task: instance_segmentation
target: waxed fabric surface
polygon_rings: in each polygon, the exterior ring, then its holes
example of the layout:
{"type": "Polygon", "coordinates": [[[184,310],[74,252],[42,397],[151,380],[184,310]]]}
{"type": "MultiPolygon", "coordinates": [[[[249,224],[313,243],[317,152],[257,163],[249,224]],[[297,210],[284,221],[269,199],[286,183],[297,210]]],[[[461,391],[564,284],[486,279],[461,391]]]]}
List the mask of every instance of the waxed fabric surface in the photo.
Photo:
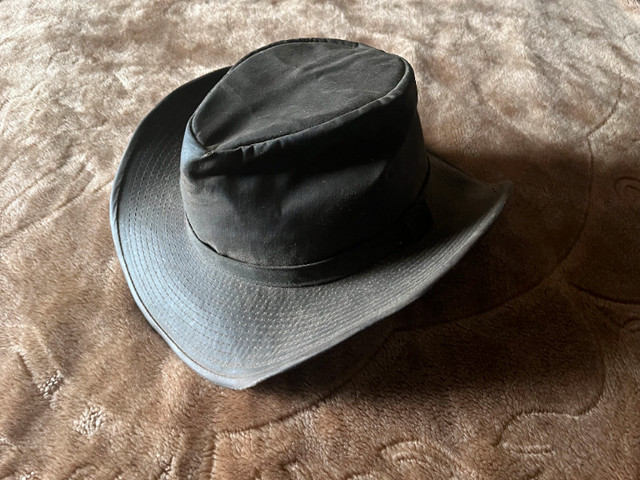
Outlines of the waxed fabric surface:
{"type": "Polygon", "coordinates": [[[509,192],[508,184],[490,185],[474,179],[429,154],[431,169],[425,194],[434,222],[429,233],[420,240],[351,275],[323,284],[291,288],[269,286],[239,277],[221,268],[208,250],[196,247],[184,217],[180,187],[180,155],[184,128],[196,107],[228,70],[222,69],[203,76],[179,88],[164,99],[138,126],[116,175],[112,194],[111,215],[114,242],[132,294],[149,322],[185,362],[206,378],[226,387],[245,388],[314,356],[403,307],[417,298],[457,262],[489,227],[502,209],[509,192]]]}
{"type": "Polygon", "coordinates": [[[229,69],[201,102],[186,127],[181,156],[181,191],[186,217],[198,238],[220,254],[242,262],[263,266],[293,266],[323,261],[354,248],[392,228],[406,209],[414,203],[425,182],[428,169],[419,117],[416,110],[417,95],[413,70],[404,59],[359,43],[333,39],[293,39],[266,46],[246,56],[229,69]]]}
{"type": "Polygon", "coordinates": [[[409,72],[410,67],[402,58],[359,43],[336,39],[293,39],[273,43],[248,54],[239,60],[203,100],[194,113],[192,128],[198,141],[204,146],[227,150],[284,136],[316,126],[388,95],[409,72]]]}

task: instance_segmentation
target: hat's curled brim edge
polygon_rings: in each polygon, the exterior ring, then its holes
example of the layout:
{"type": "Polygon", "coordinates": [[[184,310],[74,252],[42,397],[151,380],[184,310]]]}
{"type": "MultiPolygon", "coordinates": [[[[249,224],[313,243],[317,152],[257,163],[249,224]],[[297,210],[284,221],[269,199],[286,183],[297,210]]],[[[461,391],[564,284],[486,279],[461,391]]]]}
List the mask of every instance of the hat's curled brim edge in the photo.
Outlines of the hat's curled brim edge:
{"type": "Polygon", "coordinates": [[[227,67],[204,75],[176,89],[161,101],[138,125],[125,152],[113,184],[110,208],[111,227],[116,251],[134,299],[148,321],[184,362],[202,376],[219,385],[236,389],[246,388],[287,369],[335,345],[379,320],[392,314],[422,296],[431,285],[451,268],[489,228],[501,211],[511,191],[511,183],[488,184],[473,178],[431,154],[431,175],[426,195],[435,220],[435,229],[424,240],[407,251],[399,252],[354,275],[328,283],[305,287],[285,288],[254,284],[217,270],[194,251],[186,235],[179,186],[179,167],[182,138],[187,121],[200,102],[226,72],[227,67]]]}

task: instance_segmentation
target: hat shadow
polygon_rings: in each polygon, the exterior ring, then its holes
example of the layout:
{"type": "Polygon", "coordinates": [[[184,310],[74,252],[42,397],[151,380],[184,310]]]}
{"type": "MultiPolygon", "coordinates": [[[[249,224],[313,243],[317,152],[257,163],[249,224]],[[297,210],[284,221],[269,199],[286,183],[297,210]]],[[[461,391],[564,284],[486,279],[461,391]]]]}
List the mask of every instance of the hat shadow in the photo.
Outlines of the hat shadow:
{"type": "Polygon", "coordinates": [[[470,175],[495,183],[509,178],[514,184],[513,194],[495,224],[465,256],[424,295],[395,314],[376,323],[328,350],[251,388],[256,395],[281,393],[304,403],[309,395],[326,396],[336,392],[375,404],[386,395],[395,396],[399,401],[464,396],[470,391],[499,398],[515,394],[522,402],[522,411],[544,404],[550,409],[571,410],[570,404],[582,405],[598,393],[602,378],[593,372],[602,372],[602,355],[592,329],[554,279],[547,280],[574,248],[583,228],[589,199],[589,174],[575,148],[543,145],[522,144],[511,153],[488,152],[477,158],[451,159],[470,175]],[[571,177],[564,189],[549,189],[555,177],[571,177]],[[544,211],[551,219],[541,216],[544,211]]]}
{"type": "Polygon", "coordinates": [[[594,385],[592,390],[597,390],[598,372],[602,372],[602,355],[591,325],[580,320],[581,314],[562,298],[544,305],[551,288],[546,288],[528,301],[520,301],[522,310],[510,308],[475,317],[445,321],[442,317],[425,317],[427,295],[394,314],[361,331],[337,345],[253,387],[255,394],[279,392],[302,399],[310,393],[324,395],[340,390],[344,394],[375,400],[384,391],[390,393],[411,392],[412,397],[450,395],[459,387],[480,392],[498,389],[522,388],[523,393],[532,389],[543,395],[547,404],[556,404],[559,387],[564,391],[567,385],[581,385],[573,391],[581,391],[585,385],[594,385]]]}

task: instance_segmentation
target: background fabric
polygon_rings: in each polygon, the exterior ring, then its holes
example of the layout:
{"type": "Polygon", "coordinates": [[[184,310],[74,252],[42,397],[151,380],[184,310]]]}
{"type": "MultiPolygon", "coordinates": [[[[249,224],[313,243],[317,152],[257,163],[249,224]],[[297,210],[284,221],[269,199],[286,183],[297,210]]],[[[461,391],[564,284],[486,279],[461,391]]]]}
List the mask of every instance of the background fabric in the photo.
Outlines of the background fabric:
{"type": "Polygon", "coordinates": [[[638,478],[640,465],[640,4],[637,0],[423,1],[168,1],[41,2],[5,0],[0,5],[0,323],[0,477],[20,479],[209,478],[263,479],[528,478],[638,478]],[[249,51],[278,39],[326,35],[360,41],[404,57],[415,67],[425,141],[435,153],[488,181],[512,179],[515,192],[492,230],[448,276],[419,301],[323,355],[248,391],[230,391],[206,382],[184,365],[146,322],[129,293],[112,244],[108,214],[110,187],[120,158],[137,123],[166,93],[194,77],[233,63],[249,51]]]}

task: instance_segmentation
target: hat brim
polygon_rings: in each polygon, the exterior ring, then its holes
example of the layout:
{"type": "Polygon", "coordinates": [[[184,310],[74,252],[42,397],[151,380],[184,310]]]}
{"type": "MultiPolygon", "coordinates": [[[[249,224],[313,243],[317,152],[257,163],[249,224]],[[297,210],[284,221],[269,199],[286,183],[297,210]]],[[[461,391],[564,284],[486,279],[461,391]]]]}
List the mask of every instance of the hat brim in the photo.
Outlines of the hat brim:
{"type": "Polygon", "coordinates": [[[333,346],[375,322],[397,311],[418,298],[459,260],[490,226],[502,209],[511,189],[511,183],[489,184],[476,180],[431,154],[431,172],[426,194],[435,222],[434,228],[426,238],[407,249],[398,252],[353,275],[324,284],[289,288],[260,285],[219,270],[196,250],[187,236],[179,184],[179,168],[182,139],[187,121],[201,101],[227,71],[227,67],[202,76],[173,91],[144,118],[133,134],[115,178],[111,198],[111,227],[117,253],[134,299],[149,322],[183,361],[201,375],[217,384],[237,389],[248,387],[289,368],[333,346]]]}

